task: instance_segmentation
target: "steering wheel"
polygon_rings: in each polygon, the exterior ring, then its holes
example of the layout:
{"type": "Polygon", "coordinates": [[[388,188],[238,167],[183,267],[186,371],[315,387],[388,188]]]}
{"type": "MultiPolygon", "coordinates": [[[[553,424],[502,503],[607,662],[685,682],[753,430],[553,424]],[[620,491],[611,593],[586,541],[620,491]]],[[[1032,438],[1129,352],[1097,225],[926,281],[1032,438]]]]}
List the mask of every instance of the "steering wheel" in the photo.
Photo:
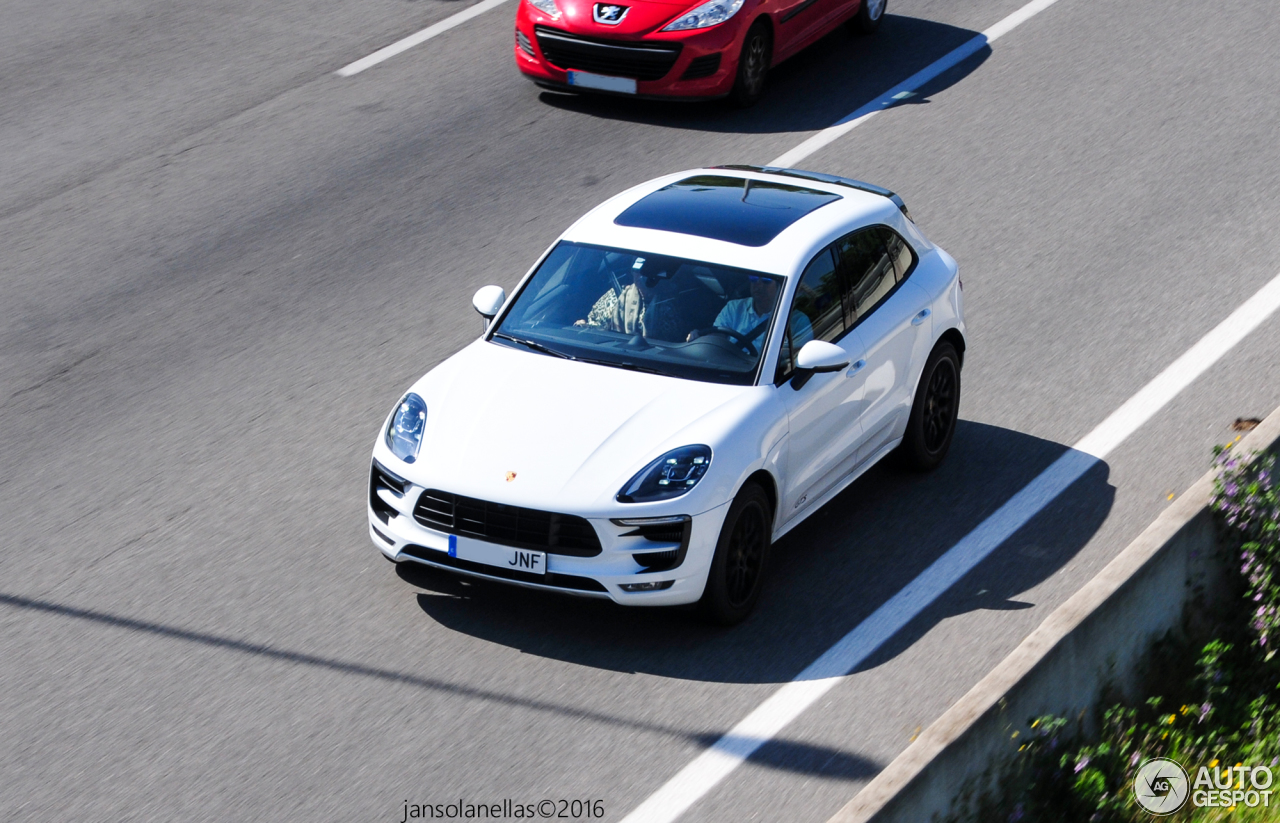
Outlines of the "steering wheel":
{"type": "Polygon", "coordinates": [[[759,357],[759,352],[751,341],[743,334],[735,330],[723,327],[715,326],[704,329],[697,330],[700,337],[705,335],[714,334],[718,334],[726,336],[730,342],[743,349],[752,357],[759,357]]]}

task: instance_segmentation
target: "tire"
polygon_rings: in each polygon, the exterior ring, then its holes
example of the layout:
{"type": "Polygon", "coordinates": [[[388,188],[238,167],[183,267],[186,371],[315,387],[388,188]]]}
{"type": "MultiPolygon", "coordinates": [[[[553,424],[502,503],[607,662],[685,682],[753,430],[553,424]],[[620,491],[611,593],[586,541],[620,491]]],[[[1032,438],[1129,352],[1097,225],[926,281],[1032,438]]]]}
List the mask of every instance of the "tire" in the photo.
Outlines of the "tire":
{"type": "Polygon", "coordinates": [[[729,96],[730,101],[739,108],[747,108],[756,104],[763,95],[771,58],[771,32],[768,25],[761,21],[756,21],[749,30],[743,42],[743,46],[739,58],[735,82],[729,96]]]}
{"type": "Polygon", "coordinates": [[[863,0],[855,16],[851,18],[848,25],[852,32],[859,35],[868,35],[874,33],[880,25],[887,7],[887,0],[863,0]]]}
{"type": "Polygon", "coordinates": [[[762,587],[772,535],[772,509],[767,495],[759,485],[749,482],[736,496],[725,519],[711,565],[705,590],[699,603],[700,611],[707,620],[718,625],[729,626],[739,623],[750,614],[759,598],[762,587]]]}
{"type": "Polygon", "coordinates": [[[903,441],[899,449],[901,461],[906,467],[918,471],[931,471],[942,462],[951,446],[957,421],[960,396],[960,363],[958,354],[951,343],[943,341],[937,344],[926,362],[915,396],[903,441]]]}

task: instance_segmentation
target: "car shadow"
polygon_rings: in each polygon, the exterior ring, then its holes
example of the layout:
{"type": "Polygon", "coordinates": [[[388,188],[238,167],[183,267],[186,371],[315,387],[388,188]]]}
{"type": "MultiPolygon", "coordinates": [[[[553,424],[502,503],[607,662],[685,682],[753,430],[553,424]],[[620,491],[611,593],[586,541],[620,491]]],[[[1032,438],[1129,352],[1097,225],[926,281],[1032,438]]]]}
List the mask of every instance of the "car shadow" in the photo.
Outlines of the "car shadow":
{"type": "MultiPolygon", "coordinates": [[[[824,129],[980,34],[974,31],[914,17],[886,15],[875,37],[854,37],[842,26],[771,71],[765,96],[754,108],[739,111],[724,101],[663,101],[545,91],[539,97],[546,105],[591,117],[710,132],[749,133],[776,133],[824,129]]],[[[927,104],[929,98],[965,78],[988,58],[992,50],[988,45],[895,105],[927,104]]]]}
{"type": "MultiPolygon", "coordinates": [[[[530,654],[601,669],[714,682],[787,682],[889,599],[1065,452],[1063,445],[999,427],[961,421],[950,456],[940,469],[928,475],[909,474],[884,465],[874,468],[775,545],[764,592],[756,612],[740,626],[725,629],[704,625],[689,608],[640,609],[468,579],[408,563],[396,567],[402,579],[423,590],[415,596],[427,617],[453,630],[530,654]]],[[[901,653],[945,617],[980,609],[1013,610],[1031,607],[1018,597],[1052,575],[1084,547],[1105,521],[1115,499],[1107,465],[1100,461],[866,661],[862,668],[877,665],[901,653]]]]}

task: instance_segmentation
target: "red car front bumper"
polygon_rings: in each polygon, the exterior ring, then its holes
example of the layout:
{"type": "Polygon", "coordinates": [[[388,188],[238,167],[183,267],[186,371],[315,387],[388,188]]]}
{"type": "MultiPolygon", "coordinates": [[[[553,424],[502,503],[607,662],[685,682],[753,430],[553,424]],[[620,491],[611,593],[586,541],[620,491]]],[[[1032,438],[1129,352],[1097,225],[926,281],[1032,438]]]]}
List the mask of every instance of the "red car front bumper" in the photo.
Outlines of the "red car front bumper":
{"type": "MultiPolygon", "coordinates": [[[[517,68],[541,86],[576,91],[599,91],[569,84],[568,70],[636,80],[636,97],[686,97],[707,98],[727,95],[733,87],[742,40],[749,18],[746,9],[720,25],[703,29],[677,32],[649,31],[630,31],[620,26],[614,31],[566,12],[556,20],[521,0],[517,12],[514,51],[517,68]]],[[[667,6],[671,13],[658,25],[659,29],[680,14],[680,6],[667,6]]]]}

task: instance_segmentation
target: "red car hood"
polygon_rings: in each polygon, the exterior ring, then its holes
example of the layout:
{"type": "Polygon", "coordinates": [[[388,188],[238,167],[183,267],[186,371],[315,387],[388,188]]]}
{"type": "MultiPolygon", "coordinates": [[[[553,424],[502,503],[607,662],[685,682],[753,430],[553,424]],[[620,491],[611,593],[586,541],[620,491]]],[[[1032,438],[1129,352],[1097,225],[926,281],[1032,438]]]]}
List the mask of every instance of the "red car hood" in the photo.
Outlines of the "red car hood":
{"type": "Polygon", "coordinates": [[[665,3],[648,0],[622,0],[616,4],[628,8],[620,24],[614,25],[597,23],[593,18],[593,8],[599,0],[556,0],[564,16],[552,26],[562,26],[567,30],[579,34],[604,38],[633,39],[653,32],[668,23],[683,11],[694,7],[705,1],[665,3]]]}

